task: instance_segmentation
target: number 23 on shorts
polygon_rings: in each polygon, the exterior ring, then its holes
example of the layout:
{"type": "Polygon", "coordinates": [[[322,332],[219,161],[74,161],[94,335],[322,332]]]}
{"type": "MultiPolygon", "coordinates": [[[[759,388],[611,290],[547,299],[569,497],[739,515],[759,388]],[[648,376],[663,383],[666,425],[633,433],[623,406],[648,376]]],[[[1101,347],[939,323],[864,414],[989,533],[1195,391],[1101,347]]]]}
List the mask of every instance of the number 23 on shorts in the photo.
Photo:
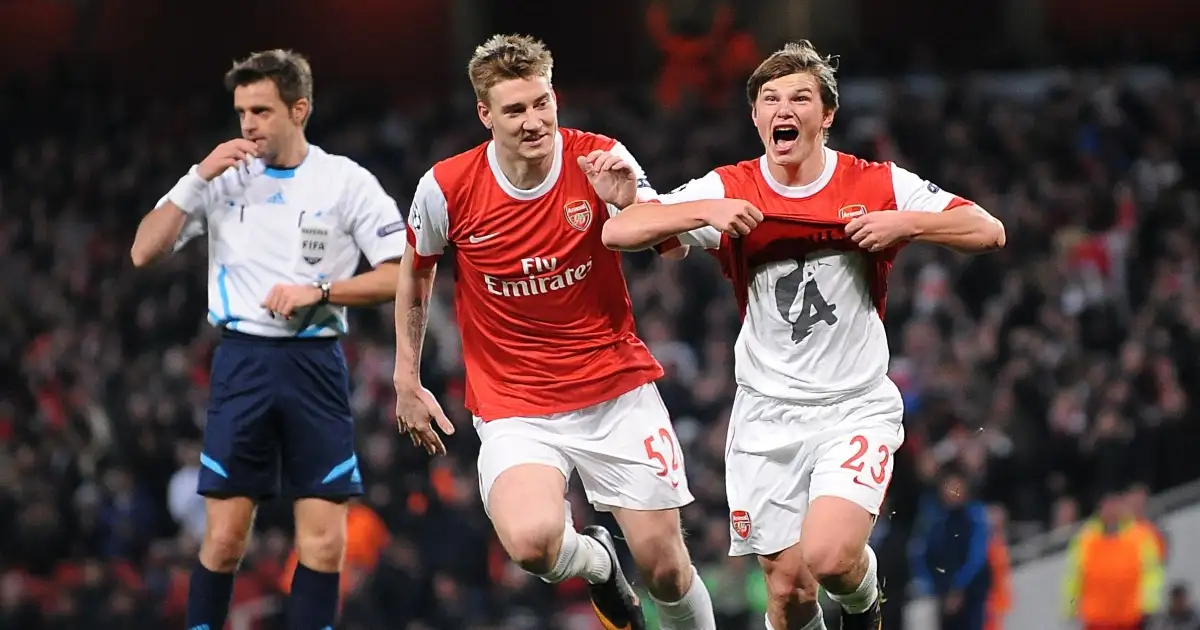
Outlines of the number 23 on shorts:
{"type": "Polygon", "coordinates": [[[874,486],[886,491],[886,486],[890,476],[889,465],[891,461],[891,450],[886,444],[881,444],[872,449],[867,437],[860,435],[854,435],[848,443],[855,449],[852,455],[842,462],[841,467],[856,473],[853,479],[855,484],[871,487],[864,473],[869,474],[869,481],[874,483],[874,486]]]}

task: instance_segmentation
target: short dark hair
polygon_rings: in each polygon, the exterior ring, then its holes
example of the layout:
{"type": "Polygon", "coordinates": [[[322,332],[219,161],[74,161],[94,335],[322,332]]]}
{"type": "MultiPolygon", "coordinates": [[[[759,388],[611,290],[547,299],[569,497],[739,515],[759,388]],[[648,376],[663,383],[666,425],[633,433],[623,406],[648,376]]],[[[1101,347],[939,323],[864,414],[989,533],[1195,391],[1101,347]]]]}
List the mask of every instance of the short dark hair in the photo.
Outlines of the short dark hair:
{"type": "Polygon", "coordinates": [[[231,92],[238,87],[256,83],[263,80],[269,80],[274,83],[283,102],[290,107],[302,97],[312,103],[313,97],[313,78],[310,64],[304,56],[291,50],[275,49],[253,53],[245,59],[235,62],[224,78],[225,88],[231,92]]]}
{"type": "Polygon", "coordinates": [[[753,107],[764,84],[770,81],[794,74],[809,73],[817,80],[823,107],[826,111],[836,111],[839,106],[839,99],[835,65],[833,57],[820,55],[808,39],[786,44],[784,48],[773,53],[758,66],[747,81],[747,95],[749,104],[753,107]]]}

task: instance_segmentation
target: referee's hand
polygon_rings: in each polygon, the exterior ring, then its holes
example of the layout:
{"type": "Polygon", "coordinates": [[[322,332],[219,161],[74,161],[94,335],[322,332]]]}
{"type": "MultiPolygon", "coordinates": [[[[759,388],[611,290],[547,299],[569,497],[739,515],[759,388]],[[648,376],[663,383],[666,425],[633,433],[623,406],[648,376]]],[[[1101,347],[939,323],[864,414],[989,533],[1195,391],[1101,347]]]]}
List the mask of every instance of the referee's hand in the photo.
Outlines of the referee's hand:
{"type": "Polygon", "coordinates": [[[296,310],[317,304],[322,299],[322,289],[309,284],[285,284],[281,283],[273,286],[261,303],[262,307],[268,310],[272,318],[278,316],[289,320],[296,310]]]}
{"type": "Polygon", "coordinates": [[[434,422],[445,435],[452,435],[455,429],[438,402],[429,390],[418,385],[414,387],[396,384],[397,393],[396,414],[399,431],[408,435],[414,446],[424,448],[430,455],[441,455],[447,452],[442,440],[433,427],[434,422]]]}
{"type": "Polygon", "coordinates": [[[257,155],[257,145],[252,141],[241,138],[237,138],[219,145],[198,165],[197,174],[207,181],[212,180],[228,169],[251,159],[257,155]]]}

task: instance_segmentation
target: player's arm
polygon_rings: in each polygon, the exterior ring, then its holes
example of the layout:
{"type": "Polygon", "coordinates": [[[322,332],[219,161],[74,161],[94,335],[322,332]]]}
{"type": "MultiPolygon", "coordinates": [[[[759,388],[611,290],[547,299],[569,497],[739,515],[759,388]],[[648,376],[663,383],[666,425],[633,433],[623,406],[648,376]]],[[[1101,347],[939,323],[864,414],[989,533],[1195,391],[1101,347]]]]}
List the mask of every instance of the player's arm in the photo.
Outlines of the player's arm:
{"type": "Polygon", "coordinates": [[[378,263],[370,270],[347,279],[331,283],[328,303],[336,305],[355,307],[385,303],[394,299],[401,261],[393,259],[378,263]]]}
{"type": "MultiPolygon", "coordinates": [[[[256,144],[247,140],[238,138],[219,145],[199,164],[193,167],[189,171],[140,223],[130,253],[133,264],[137,267],[143,267],[173,248],[177,250],[189,240],[205,232],[207,211],[213,202],[221,183],[215,180],[230,169],[246,165],[248,158],[255,156],[256,144]]],[[[245,173],[234,173],[234,180],[243,181],[245,173]]]]}
{"type": "Polygon", "coordinates": [[[1005,228],[1001,222],[977,204],[947,192],[935,185],[896,165],[891,164],[893,186],[898,212],[869,213],[852,221],[847,227],[847,233],[864,248],[876,251],[906,240],[932,243],[966,254],[978,254],[1002,248],[1006,242],[1005,228]]]}
{"type": "MultiPolygon", "coordinates": [[[[608,205],[610,218],[635,203],[651,201],[659,197],[644,169],[626,146],[618,141],[607,153],[617,162],[625,164],[630,171],[627,190],[622,191],[622,200],[608,205]]],[[[655,244],[654,248],[664,259],[679,260],[687,256],[689,247],[675,242],[664,242],[655,244]]],[[[595,164],[599,150],[581,160],[581,166],[586,172],[595,164]]]]}
{"type": "Polygon", "coordinates": [[[145,215],[139,224],[130,252],[131,259],[135,267],[144,267],[171,250],[180,248],[190,240],[206,232],[206,216],[209,199],[209,182],[201,178],[193,167],[166,196],[161,199],[154,209],[145,215]]]}
{"type": "Polygon", "coordinates": [[[431,170],[419,180],[410,212],[406,232],[408,245],[398,266],[394,288],[397,349],[396,353],[395,384],[398,390],[404,388],[419,389],[421,355],[427,322],[430,298],[436,274],[436,262],[448,243],[448,222],[447,201],[431,170]]]}
{"type": "Polygon", "coordinates": [[[612,250],[641,250],[677,238],[679,244],[713,249],[718,247],[723,233],[736,237],[747,234],[762,220],[762,214],[750,204],[742,200],[725,198],[724,184],[716,172],[710,173],[652,201],[634,204],[606,222],[602,235],[603,243],[612,250]]]}
{"type": "Polygon", "coordinates": [[[616,250],[633,251],[648,249],[676,236],[700,229],[708,225],[706,217],[709,209],[706,202],[685,202],[674,204],[660,204],[653,202],[633,204],[605,224],[602,233],[602,239],[606,247],[616,250]]]}
{"type": "Polygon", "coordinates": [[[402,256],[406,249],[404,220],[394,199],[384,191],[378,180],[364,168],[354,167],[347,189],[347,203],[350,231],[358,248],[362,251],[372,268],[366,272],[330,284],[329,303],[344,306],[368,306],[391,301],[395,296],[402,256]]]}
{"type": "Polygon", "coordinates": [[[927,242],[946,247],[965,254],[978,254],[1003,248],[1006,243],[1006,234],[1003,224],[980,206],[972,203],[935,213],[929,212],[911,213],[912,240],[927,242]]]}
{"type": "Polygon", "coordinates": [[[394,384],[397,393],[396,416],[400,431],[407,434],[415,445],[432,455],[446,453],[446,448],[434,425],[447,435],[454,434],[454,427],[432,394],[420,383],[420,364],[431,295],[436,273],[436,261],[449,241],[449,222],[447,201],[431,170],[422,177],[418,184],[408,221],[407,232],[409,246],[401,259],[395,291],[396,335],[397,339],[394,384]]]}
{"type": "Polygon", "coordinates": [[[397,387],[404,386],[420,388],[420,368],[421,356],[428,318],[429,303],[436,274],[436,263],[418,267],[415,251],[411,247],[400,260],[395,289],[395,319],[397,343],[395,377],[397,387]]]}

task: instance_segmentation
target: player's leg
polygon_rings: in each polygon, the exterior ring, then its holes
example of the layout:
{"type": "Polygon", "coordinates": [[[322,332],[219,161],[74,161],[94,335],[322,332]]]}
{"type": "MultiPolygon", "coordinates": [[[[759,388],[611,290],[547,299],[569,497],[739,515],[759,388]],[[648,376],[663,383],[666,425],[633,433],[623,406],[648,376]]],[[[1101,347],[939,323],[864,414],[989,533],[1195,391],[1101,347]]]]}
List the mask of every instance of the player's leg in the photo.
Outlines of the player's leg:
{"type": "MultiPolygon", "coordinates": [[[[569,453],[576,464],[590,501],[600,510],[612,511],[620,526],[637,566],[656,605],[663,630],[715,630],[715,618],[709,593],[693,566],[683,537],[678,509],[694,500],[689,490],[681,452],[666,409],[655,386],[651,383],[598,406],[581,420],[586,428],[572,444],[569,453]]],[[[603,594],[594,592],[594,600],[603,594]]]]}
{"type": "Polygon", "coordinates": [[[635,562],[658,611],[662,630],[716,630],[716,622],[710,594],[692,563],[684,541],[678,509],[640,510],[612,507],[612,511],[620,526],[635,562]]]}
{"type": "Polygon", "coordinates": [[[877,576],[877,565],[874,551],[866,544],[876,517],[854,501],[834,496],[820,496],[813,500],[804,524],[800,547],[808,567],[818,582],[843,609],[843,627],[847,630],[876,630],[880,622],[880,587],[877,576]],[[861,624],[847,625],[848,618],[862,619],[861,624]]]}
{"type": "Polygon", "coordinates": [[[813,498],[804,521],[800,545],[809,569],[829,595],[842,606],[842,625],[845,630],[877,630],[881,624],[881,589],[878,582],[876,557],[867,542],[883,501],[894,467],[893,455],[903,442],[903,403],[894,385],[888,382],[860,399],[834,405],[829,410],[843,418],[830,429],[830,438],[821,440],[810,489],[813,498]]]}
{"type": "Polygon", "coordinates": [[[258,355],[243,342],[225,341],[217,348],[213,361],[209,409],[205,429],[198,492],[206,497],[206,525],[198,562],[191,574],[187,607],[187,627],[223,628],[227,617],[235,574],[248,542],[257,501],[272,496],[277,490],[278,441],[271,415],[273,396],[271,373],[258,355]]]}
{"type": "Polygon", "coordinates": [[[335,624],[338,615],[342,565],[345,550],[348,506],[346,501],[312,497],[298,498],[293,506],[296,526],[295,541],[298,561],[292,577],[291,588],[287,602],[288,630],[323,630],[335,624]]]}
{"type": "Polygon", "coordinates": [[[510,558],[525,570],[552,584],[579,576],[592,585],[609,583],[619,572],[614,557],[597,532],[587,536],[576,532],[566,509],[565,490],[572,467],[559,445],[560,437],[551,429],[560,428],[561,414],[553,418],[534,421],[512,418],[475,423],[481,442],[478,464],[481,497],[499,539],[510,558]]]}
{"type": "Polygon", "coordinates": [[[280,370],[278,406],[281,418],[284,493],[294,499],[295,541],[298,561],[294,572],[287,604],[288,630],[321,630],[334,625],[338,613],[342,563],[346,544],[347,500],[362,494],[362,485],[356,457],[354,423],[349,397],[347,368],[340,344],[332,340],[306,340],[293,342],[277,348],[280,370]]]}
{"type": "Polygon", "coordinates": [[[808,569],[799,543],[793,545],[780,552],[759,556],[759,563],[764,573],[768,595],[768,607],[765,624],[768,630],[825,630],[824,618],[818,599],[818,582],[808,569]]]}
{"type": "Polygon", "coordinates": [[[814,455],[807,430],[809,410],[739,389],[734,402],[726,444],[726,488],[730,506],[731,556],[756,555],[763,570],[768,594],[766,627],[772,630],[821,630],[825,628],[817,598],[818,584],[808,568],[799,543],[801,528],[807,507],[814,455]]]}
{"type": "Polygon", "coordinates": [[[603,581],[611,572],[611,562],[601,546],[575,532],[566,509],[565,488],[572,468],[558,448],[546,442],[536,427],[518,417],[485,423],[477,422],[481,445],[478,463],[481,497],[501,544],[511,559],[523,569],[554,584],[572,577],[582,577],[591,582],[603,581]]]}

